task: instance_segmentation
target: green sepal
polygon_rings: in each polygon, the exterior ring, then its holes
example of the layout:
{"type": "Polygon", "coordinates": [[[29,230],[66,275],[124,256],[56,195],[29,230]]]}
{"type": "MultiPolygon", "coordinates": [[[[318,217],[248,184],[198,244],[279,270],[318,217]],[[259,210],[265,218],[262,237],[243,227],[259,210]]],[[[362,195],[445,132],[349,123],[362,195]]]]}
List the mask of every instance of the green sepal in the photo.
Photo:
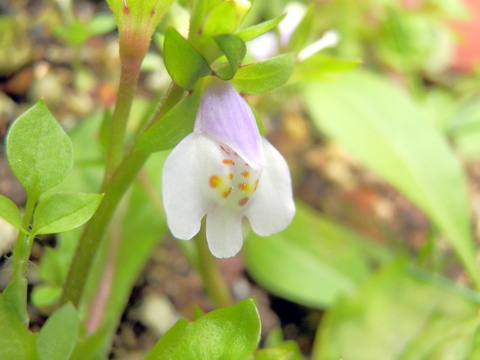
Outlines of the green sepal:
{"type": "Polygon", "coordinates": [[[220,2],[217,6],[215,6],[206,19],[202,29],[202,35],[213,36],[221,34],[230,34],[234,33],[238,25],[238,19],[236,7],[235,3],[231,1],[220,2]]]}
{"type": "Polygon", "coordinates": [[[146,152],[154,152],[167,150],[175,146],[186,136],[193,131],[193,127],[200,98],[200,91],[195,91],[176,105],[144,133],[136,146],[136,150],[146,152]]]}
{"type": "Polygon", "coordinates": [[[218,72],[214,71],[217,76],[223,80],[229,80],[234,77],[246,54],[246,46],[243,40],[237,36],[229,34],[224,35],[219,35],[214,37],[214,39],[219,48],[221,49],[228,61],[229,67],[220,67],[218,72]]]}
{"type": "Polygon", "coordinates": [[[281,86],[288,80],[294,69],[295,63],[295,55],[290,53],[289,54],[285,54],[263,61],[243,66],[239,68],[235,77],[232,82],[239,92],[250,94],[262,94],[281,86]]]}
{"type": "Polygon", "coordinates": [[[210,74],[211,70],[208,63],[198,51],[184,38],[173,28],[169,28],[166,33],[164,43],[164,59],[167,70],[171,77],[178,85],[187,90],[192,90],[196,83],[199,79],[210,74]]]}

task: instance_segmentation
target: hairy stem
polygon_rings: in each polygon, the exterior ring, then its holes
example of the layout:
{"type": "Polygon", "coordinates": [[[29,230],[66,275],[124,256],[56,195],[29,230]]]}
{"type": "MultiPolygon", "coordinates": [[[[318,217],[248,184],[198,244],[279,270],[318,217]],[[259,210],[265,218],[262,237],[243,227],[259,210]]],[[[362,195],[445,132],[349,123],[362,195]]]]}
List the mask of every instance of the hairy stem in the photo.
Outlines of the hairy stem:
{"type": "MultiPolygon", "coordinates": [[[[26,276],[28,263],[35,235],[30,234],[26,234],[19,232],[13,251],[12,260],[12,280],[11,285],[14,287],[11,292],[7,292],[11,299],[17,313],[21,319],[24,325],[28,325],[28,315],[26,307],[27,299],[27,284],[26,276]]],[[[22,223],[23,228],[28,230],[32,220],[34,210],[37,200],[37,196],[28,195],[22,223]]]]}
{"type": "Polygon", "coordinates": [[[131,57],[123,57],[121,60],[121,76],[119,86],[118,95],[112,119],[109,137],[109,144],[106,162],[106,181],[109,179],[124,157],[125,145],[125,135],[129,116],[136,88],[140,70],[140,67],[143,57],[129,58],[131,57]]]}

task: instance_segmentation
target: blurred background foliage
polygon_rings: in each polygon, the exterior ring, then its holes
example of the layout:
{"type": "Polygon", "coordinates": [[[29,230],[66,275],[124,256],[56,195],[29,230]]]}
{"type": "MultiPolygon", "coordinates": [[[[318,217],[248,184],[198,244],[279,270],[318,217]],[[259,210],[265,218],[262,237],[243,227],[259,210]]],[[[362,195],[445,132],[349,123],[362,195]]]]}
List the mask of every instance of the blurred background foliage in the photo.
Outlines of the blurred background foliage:
{"type": "MultiPolygon", "coordinates": [[[[479,357],[478,325],[478,253],[480,202],[480,46],[478,40],[480,13],[476,0],[320,0],[316,1],[256,0],[242,28],[279,16],[286,11],[298,15],[250,44],[247,61],[302,50],[332,29],[339,34],[339,43],[301,62],[286,86],[259,96],[246,97],[259,114],[269,138],[287,158],[292,174],[298,210],[292,225],[282,233],[264,239],[250,232],[241,257],[218,261],[237,301],[254,296],[261,316],[265,345],[295,349],[291,359],[474,359],[479,357]]],[[[96,192],[101,180],[107,127],[119,77],[118,46],[114,19],[102,0],[5,0],[0,3],[0,137],[4,137],[10,123],[39,98],[44,98],[51,111],[68,131],[75,147],[75,168],[60,190],[96,192]]],[[[161,169],[166,152],[154,154],[121,205],[109,233],[111,249],[104,246],[97,259],[97,270],[90,276],[82,310],[84,322],[93,321],[98,304],[97,292],[107,277],[113,278],[103,322],[89,325],[106,338],[93,335],[75,349],[74,359],[97,359],[109,355],[115,359],[140,359],[180,316],[193,319],[197,308],[212,310],[196,272],[192,244],[173,240],[166,227],[159,188],[161,169]]],[[[79,233],[78,229],[55,237],[41,236],[35,244],[30,270],[32,330],[40,328],[57,303],[79,233]]],[[[158,28],[145,60],[129,133],[133,138],[164,95],[169,79],[161,56],[164,34],[170,25],[186,35],[192,0],[176,1],[158,28]]],[[[6,166],[2,142],[0,162],[0,192],[22,206],[26,197],[6,166]]],[[[2,267],[7,268],[11,238],[8,226],[0,222],[0,249],[4,252],[2,267]]],[[[0,272],[0,286],[4,287],[7,272],[0,272]]]]}

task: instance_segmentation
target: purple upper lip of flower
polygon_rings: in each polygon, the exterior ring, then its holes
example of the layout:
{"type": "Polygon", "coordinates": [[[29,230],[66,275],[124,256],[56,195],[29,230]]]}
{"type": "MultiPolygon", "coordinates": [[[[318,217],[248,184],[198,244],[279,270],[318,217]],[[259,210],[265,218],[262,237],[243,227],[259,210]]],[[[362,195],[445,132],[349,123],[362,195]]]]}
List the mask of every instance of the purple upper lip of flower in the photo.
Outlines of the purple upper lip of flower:
{"type": "Polygon", "coordinates": [[[195,132],[203,132],[217,140],[224,143],[234,150],[251,166],[263,165],[265,163],[260,134],[252,111],[246,103],[232,86],[225,82],[216,81],[205,93],[200,104],[195,125],[195,132]]]}

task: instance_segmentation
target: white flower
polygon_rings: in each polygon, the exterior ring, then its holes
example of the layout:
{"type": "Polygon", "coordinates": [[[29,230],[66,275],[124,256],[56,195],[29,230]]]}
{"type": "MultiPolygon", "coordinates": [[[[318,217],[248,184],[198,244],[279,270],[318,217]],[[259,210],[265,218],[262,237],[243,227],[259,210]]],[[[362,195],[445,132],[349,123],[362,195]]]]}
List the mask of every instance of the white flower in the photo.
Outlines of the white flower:
{"type": "Polygon", "coordinates": [[[169,228],[175,237],[186,240],[190,239],[199,232],[202,218],[206,215],[206,234],[209,248],[213,255],[220,258],[234,256],[240,251],[243,241],[242,220],[245,216],[249,220],[252,230],[263,237],[283,230],[292,220],[295,210],[292,194],[290,173],[286,162],[280,153],[264,138],[260,136],[252,111],[244,100],[229,83],[216,81],[211,83],[203,95],[196,118],[194,132],[182,140],[172,151],[165,163],[163,171],[163,198],[169,228]]]}

